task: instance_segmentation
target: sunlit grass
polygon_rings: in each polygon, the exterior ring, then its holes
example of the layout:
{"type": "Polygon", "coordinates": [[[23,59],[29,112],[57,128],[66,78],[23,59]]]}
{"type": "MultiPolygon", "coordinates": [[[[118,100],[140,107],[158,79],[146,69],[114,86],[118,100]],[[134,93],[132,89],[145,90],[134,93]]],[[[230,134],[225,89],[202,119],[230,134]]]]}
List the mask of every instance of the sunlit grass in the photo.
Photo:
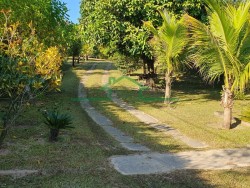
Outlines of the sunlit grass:
{"type": "MultiPolygon", "coordinates": [[[[121,98],[133,105],[137,108],[159,119],[160,121],[177,129],[182,133],[192,138],[205,142],[211,147],[208,148],[222,148],[245,147],[250,144],[250,127],[239,125],[235,128],[230,130],[224,130],[221,128],[223,119],[214,115],[214,112],[219,111],[223,111],[223,109],[220,105],[220,88],[203,84],[201,79],[193,77],[186,81],[182,80],[173,84],[173,97],[175,102],[169,107],[163,104],[162,96],[164,96],[164,91],[154,91],[148,90],[144,91],[142,95],[140,95],[138,90],[131,89],[131,81],[124,79],[122,83],[118,83],[116,87],[112,88],[121,98]]],[[[235,100],[234,109],[233,113],[234,117],[240,118],[241,112],[243,108],[250,105],[250,101],[247,97],[245,100],[235,100]]],[[[118,77],[122,76],[120,71],[112,69],[110,72],[111,77],[118,77]]],[[[137,81],[137,77],[132,77],[137,81]]]]}

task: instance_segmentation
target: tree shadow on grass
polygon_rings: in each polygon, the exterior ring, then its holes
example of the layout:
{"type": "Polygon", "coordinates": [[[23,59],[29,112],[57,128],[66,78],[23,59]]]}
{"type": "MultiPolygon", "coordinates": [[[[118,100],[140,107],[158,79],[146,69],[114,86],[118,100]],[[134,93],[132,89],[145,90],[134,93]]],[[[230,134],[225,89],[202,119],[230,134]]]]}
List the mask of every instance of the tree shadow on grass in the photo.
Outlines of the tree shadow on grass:
{"type": "Polygon", "coordinates": [[[221,170],[215,171],[207,170],[209,171],[195,170],[179,170],[171,173],[154,175],[142,175],[132,176],[133,180],[137,182],[139,186],[144,187],[163,187],[184,188],[188,188],[186,187],[193,188],[195,187],[200,188],[204,188],[227,187],[241,187],[248,186],[248,182],[246,178],[250,176],[250,168],[242,170],[238,169],[232,170],[221,170]]]}
{"type": "Polygon", "coordinates": [[[137,121],[127,119],[132,116],[127,112],[125,110],[121,109],[114,104],[111,100],[112,99],[108,98],[105,92],[100,90],[96,87],[92,87],[85,89],[85,93],[89,93],[85,99],[79,99],[82,100],[88,100],[92,105],[93,106],[104,115],[111,119],[115,127],[122,130],[123,131],[127,134],[135,137],[137,141],[146,143],[152,146],[160,148],[163,151],[176,151],[184,148],[178,148],[181,146],[177,145],[174,145],[178,142],[173,142],[171,136],[169,135],[164,135],[162,134],[158,131],[137,121]],[[170,144],[167,144],[161,145],[161,143],[164,139],[168,140],[170,144]],[[125,117],[127,118],[123,118],[124,114],[125,113],[125,117]]]}
{"type": "MultiPolygon", "coordinates": [[[[100,106],[101,110],[108,116],[110,116],[116,120],[114,121],[119,122],[116,124],[121,124],[119,118],[116,114],[116,110],[109,109],[107,109],[103,107],[112,104],[114,105],[110,98],[108,98],[106,93],[98,88],[99,87],[91,87],[93,88],[88,88],[88,92],[90,97],[90,101],[95,103],[95,106],[100,106]],[[108,112],[112,112],[111,114],[108,112]]],[[[129,103],[136,107],[136,106],[145,105],[145,104],[158,109],[162,109],[162,102],[156,101],[158,102],[152,101],[142,101],[137,98],[136,99],[137,91],[132,91],[120,90],[118,91],[126,94],[121,96],[124,100],[124,96],[125,96],[125,100],[124,101],[129,103]],[[132,93],[132,96],[129,95],[129,93],[132,93]]],[[[171,113],[171,116],[179,121],[180,121],[191,127],[195,127],[198,129],[204,129],[198,125],[197,124],[197,123],[193,121],[193,119],[182,117],[179,114],[171,113]]],[[[230,142],[235,142],[226,136],[223,136],[219,131],[218,133],[209,128],[205,128],[205,131],[208,133],[221,138],[230,142]]],[[[134,122],[124,122],[130,124],[131,127],[136,126],[141,126],[140,122],[138,125],[134,122]]],[[[233,124],[233,126],[237,126],[241,122],[237,121],[233,124]]],[[[148,127],[143,131],[145,132],[148,130],[153,130],[152,128],[148,127]]],[[[171,104],[171,108],[175,108],[176,106],[175,105],[177,104],[171,104]]],[[[160,139],[156,139],[155,143],[160,143],[160,139]]],[[[140,132],[139,128],[137,132],[140,132]]],[[[150,135],[148,139],[150,140],[150,135]]],[[[204,102],[203,100],[202,103],[204,102]]]]}
{"type": "MultiPolygon", "coordinates": [[[[75,67],[72,68],[75,70],[89,70],[94,64],[99,67],[98,68],[98,69],[103,70],[105,70],[105,68],[108,64],[110,62],[106,61],[108,62],[102,61],[90,61],[86,62],[82,62],[78,64],[77,63],[75,67]]],[[[117,70],[114,66],[110,66],[109,69],[110,70],[117,70]]]]}
{"type": "Polygon", "coordinates": [[[150,188],[167,187],[172,188],[170,187],[177,188],[186,188],[190,187],[191,188],[195,187],[200,188],[212,188],[217,187],[217,186],[210,184],[209,180],[203,179],[205,178],[200,177],[201,171],[195,170],[180,170],[182,171],[177,171],[170,173],[165,174],[149,175],[139,175],[131,177],[138,185],[138,187],[150,188]]]}

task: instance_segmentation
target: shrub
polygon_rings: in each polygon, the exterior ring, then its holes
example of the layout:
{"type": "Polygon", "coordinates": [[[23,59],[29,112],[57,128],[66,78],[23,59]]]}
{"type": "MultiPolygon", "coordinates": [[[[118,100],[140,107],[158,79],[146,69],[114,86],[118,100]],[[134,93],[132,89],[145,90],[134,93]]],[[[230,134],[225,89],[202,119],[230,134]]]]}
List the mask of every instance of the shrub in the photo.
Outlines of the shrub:
{"type": "Polygon", "coordinates": [[[39,42],[35,30],[31,22],[28,26],[30,28],[25,33],[21,32],[21,27],[20,23],[9,23],[9,15],[3,11],[0,11],[5,18],[6,18],[5,23],[0,25],[0,97],[3,97],[6,104],[3,110],[5,115],[3,121],[2,129],[0,129],[0,147],[3,143],[3,141],[7,134],[10,128],[14,125],[15,121],[20,115],[25,104],[29,104],[31,100],[49,90],[56,89],[58,90],[61,83],[61,72],[60,68],[62,63],[62,58],[57,47],[48,47],[39,42]]]}
{"type": "Polygon", "coordinates": [[[59,134],[59,130],[62,129],[74,128],[73,127],[68,125],[72,124],[72,119],[70,115],[68,114],[59,113],[59,111],[55,110],[51,110],[53,111],[45,111],[43,114],[43,115],[45,119],[44,123],[49,127],[50,131],[50,135],[49,140],[52,141],[57,141],[57,138],[59,134]]]}

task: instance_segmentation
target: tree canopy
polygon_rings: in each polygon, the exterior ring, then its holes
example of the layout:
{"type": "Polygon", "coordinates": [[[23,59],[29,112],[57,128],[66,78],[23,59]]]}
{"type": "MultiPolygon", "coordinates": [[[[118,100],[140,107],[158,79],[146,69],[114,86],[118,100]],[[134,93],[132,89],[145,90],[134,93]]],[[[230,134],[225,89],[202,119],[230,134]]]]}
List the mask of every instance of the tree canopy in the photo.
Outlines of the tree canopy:
{"type": "MultiPolygon", "coordinates": [[[[15,1],[5,0],[1,0],[0,3],[1,10],[9,11],[9,22],[12,23],[19,22],[20,25],[19,30],[20,33],[27,33],[29,29],[27,25],[31,22],[35,30],[38,40],[48,46],[56,45],[58,46],[65,43],[64,36],[65,38],[65,28],[68,23],[67,8],[65,4],[58,0],[19,0],[15,1]]],[[[0,24],[4,24],[5,20],[2,14],[0,16],[0,24]]]]}
{"type": "Polygon", "coordinates": [[[83,39],[94,44],[108,48],[109,55],[113,54],[116,52],[131,57],[136,57],[146,61],[152,59],[152,54],[151,49],[147,43],[151,36],[150,35],[143,26],[143,21],[151,20],[156,27],[161,25],[161,20],[157,10],[165,8],[171,13],[176,15],[180,15],[186,12],[199,19],[203,19],[205,15],[205,11],[200,0],[186,0],[182,1],[170,0],[148,0],[144,1],[140,0],[122,0],[124,1],[116,0],[82,0],[81,7],[81,13],[82,17],[80,21],[83,29],[83,39]]]}

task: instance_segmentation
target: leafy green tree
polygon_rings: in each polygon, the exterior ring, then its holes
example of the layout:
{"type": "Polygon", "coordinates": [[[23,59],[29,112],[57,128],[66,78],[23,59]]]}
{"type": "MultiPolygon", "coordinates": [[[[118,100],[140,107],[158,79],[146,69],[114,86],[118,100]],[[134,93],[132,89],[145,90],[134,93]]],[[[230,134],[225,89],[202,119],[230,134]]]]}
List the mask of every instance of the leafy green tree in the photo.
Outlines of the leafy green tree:
{"type": "Polygon", "coordinates": [[[83,44],[82,48],[82,52],[85,57],[86,62],[89,58],[89,56],[93,54],[94,52],[94,47],[90,44],[86,44],[88,43],[84,44],[83,44]]]}
{"type": "Polygon", "coordinates": [[[222,74],[224,77],[223,93],[222,96],[221,103],[224,109],[224,121],[223,128],[230,129],[232,118],[233,101],[235,92],[243,92],[250,78],[250,19],[249,21],[250,13],[250,1],[238,1],[235,3],[229,3],[228,1],[204,0],[208,7],[209,15],[209,25],[207,26],[196,19],[189,16],[186,17],[187,23],[190,27],[190,31],[192,35],[192,44],[190,48],[194,54],[191,57],[206,79],[212,82],[219,78],[222,74]]]}
{"type": "Polygon", "coordinates": [[[82,43],[81,36],[79,34],[79,25],[75,24],[72,24],[68,27],[70,27],[70,31],[68,33],[69,37],[68,48],[68,54],[72,56],[72,66],[75,66],[75,63],[76,57],[79,64],[80,57],[82,50],[83,45],[82,43]]]}
{"type": "MultiPolygon", "coordinates": [[[[65,4],[58,0],[0,0],[0,9],[5,10],[12,11],[9,18],[9,22],[13,23],[20,22],[19,31],[21,33],[27,35],[29,30],[28,25],[30,22],[35,29],[36,35],[39,42],[43,43],[47,46],[57,46],[61,48],[65,45],[66,41],[65,40],[65,36],[63,36],[64,31],[67,26],[68,20],[67,12],[67,8],[65,4]]],[[[3,15],[0,15],[0,24],[4,24],[5,20],[3,15]]]]}
{"type": "Polygon", "coordinates": [[[71,44],[69,49],[70,51],[70,55],[72,55],[72,65],[74,68],[76,59],[76,57],[79,64],[79,60],[82,48],[82,43],[80,39],[75,39],[71,41],[71,44]]]}
{"type": "Polygon", "coordinates": [[[152,22],[144,22],[144,25],[151,30],[155,37],[154,44],[155,50],[155,54],[157,61],[161,63],[165,68],[166,72],[165,73],[166,86],[165,91],[165,98],[164,102],[169,104],[171,95],[171,88],[172,78],[176,72],[181,68],[181,62],[179,61],[179,57],[188,42],[187,31],[186,27],[183,22],[184,18],[178,20],[173,16],[171,16],[168,12],[164,11],[160,11],[163,20],[163,24],[158,29],[153,26],[152,22]]]}
{"type": "Polygon", "coordinates": [[[38,41],[34,29],[30,23],[28,26],[29,30],[25,34],[19,32],[21,27],[19,23],[12,23],[8,22],[8,17],[9,11],[5,10],[1,10],[5,18],[5,24],[0,25],[0,97],[3,98],[5,106],[4,110],[3,123],[0,127],[0,145],[1,145],[9,130],[14,124],[16,120],[22,111],[23,107],[37,96],[48,90],[54,89],[58,89],[61,82],[61,71],[60,69],[62,60],[58,47],[47,47],[38,41]]]}

